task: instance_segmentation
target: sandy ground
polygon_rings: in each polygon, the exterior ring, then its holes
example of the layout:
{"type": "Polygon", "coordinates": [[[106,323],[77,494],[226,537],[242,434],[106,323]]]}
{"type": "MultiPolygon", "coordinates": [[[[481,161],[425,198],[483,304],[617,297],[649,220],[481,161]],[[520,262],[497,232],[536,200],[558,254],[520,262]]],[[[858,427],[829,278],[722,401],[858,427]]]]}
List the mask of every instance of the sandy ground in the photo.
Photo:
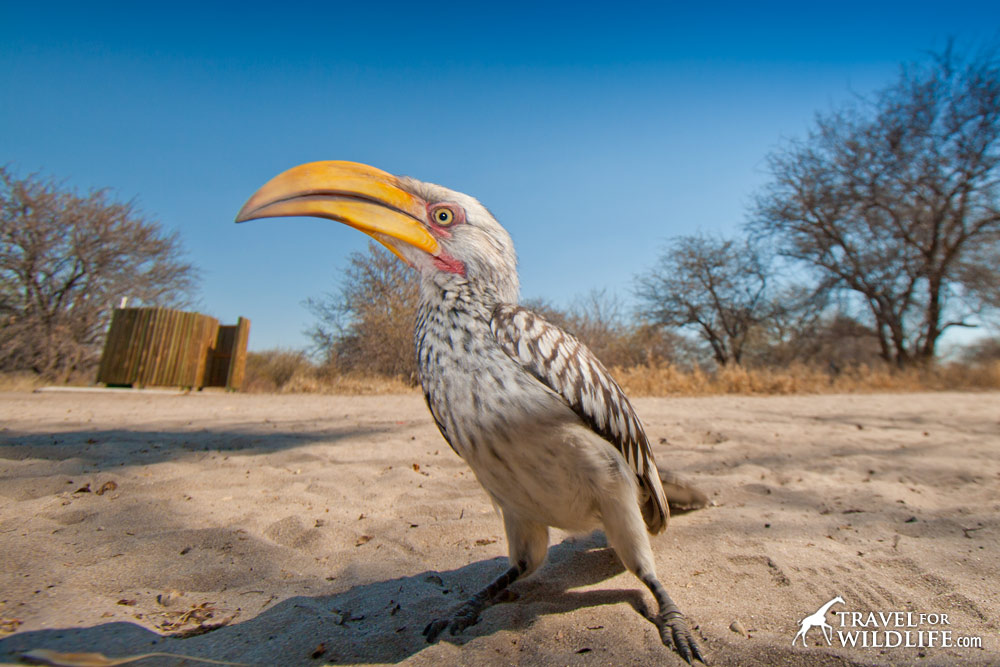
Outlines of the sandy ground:
{"type": "MultiPolygon", "coordinates": [[[[431,617],[444,614],[506,568],[506,545],[500,520],[469,470],[438,435],[419,395],[372,397],[41,393],[0,395],[0,661],[17,662],[27,650],[96,651],[115,657],[157,651],[258,665],[365,664],[369,663],[615,665],[682,664],[647,618],[653,598],[620,564],[601,536],[554,535],[548,563],[538,574],[513,586],[518,599],[493,606],[465,633],[427,646],[420,632],[431,617]]],[[[710,495],[716,506],[674,516],[666,533],[653,541],[660,578],[692,623],[705,655],[713,665],[1000,664],[1000,393],[636,400],[660,465],[685,476],[710,495]],[[837,596],[843,598],[826,613],[834,641],[828,646],[819,626],[808,629],[808,646],[791,645],[803,619],[837,596]],[[839,632],[858,631],[877,644],[905,642],[935,646],[845,648],[839,632]],[[868,615],[911,610],[912,617],[868,615]]],[[[141,664],[194,664],[161,656],[141,664]]]]}

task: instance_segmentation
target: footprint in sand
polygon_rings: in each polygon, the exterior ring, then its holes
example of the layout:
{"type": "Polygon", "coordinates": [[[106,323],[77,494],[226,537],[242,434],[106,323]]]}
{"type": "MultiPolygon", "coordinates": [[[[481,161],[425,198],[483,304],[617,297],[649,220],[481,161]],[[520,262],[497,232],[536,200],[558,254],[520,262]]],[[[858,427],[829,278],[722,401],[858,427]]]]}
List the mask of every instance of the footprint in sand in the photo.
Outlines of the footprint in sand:
{"type": "Polygon", "coordinates": [[[297,516],[288,516],[271,524],[265,529],[264,534],[267,538],[278,544],[292,548],[306,550],[315,544],[320,538],[320,531],[315,528],[307,528],[297,516]]]}

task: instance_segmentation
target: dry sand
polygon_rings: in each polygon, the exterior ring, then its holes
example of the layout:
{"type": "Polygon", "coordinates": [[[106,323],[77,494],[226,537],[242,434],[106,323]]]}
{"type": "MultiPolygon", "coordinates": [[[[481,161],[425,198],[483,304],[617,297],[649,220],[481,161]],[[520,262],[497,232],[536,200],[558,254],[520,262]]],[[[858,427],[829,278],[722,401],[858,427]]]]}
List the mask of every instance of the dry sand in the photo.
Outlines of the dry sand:
{"type": "MultiPolygon", "coordinates": [[[[385,397],[12,393],[0,397],[0,661],[15,662],[27,650],[98,651],[114,656],[160,651],[259,665],[313,665],[347,663],[609,665],[681,664],[645,615],[654,605],[651,595],[620,565],[599,534],[574,537],[555,532],[548,564],[537,574],[513,587],[520,599],[492,606],[465,634],[428,646],[420,630],[504,570],[506,547],[501,522],[468,469],[439,436],[418,394],[385,397]]],[[[709,494],[716,506],[673,517],[666,533],[652,540],[661,579],[691,621],[707,658],[715,665],[999,664],[1000,564],[1000,393],[643,399],[636,401],[661,466],[685,476],[709,494]],[[829,648],[818,626],[808,631],[809,647],[791,645],[802,619],[839,594],[845,600],[826,615],[835,631],[843,631],[835,611],[947,613],[949,624],[918,623],[910,631],[951,630],[951,641],[979,637],[983,648],[843,648],[837,634],[829,648]]],[[[194,664],[170,658],[152,658],[141,664],[194,664]]]]}

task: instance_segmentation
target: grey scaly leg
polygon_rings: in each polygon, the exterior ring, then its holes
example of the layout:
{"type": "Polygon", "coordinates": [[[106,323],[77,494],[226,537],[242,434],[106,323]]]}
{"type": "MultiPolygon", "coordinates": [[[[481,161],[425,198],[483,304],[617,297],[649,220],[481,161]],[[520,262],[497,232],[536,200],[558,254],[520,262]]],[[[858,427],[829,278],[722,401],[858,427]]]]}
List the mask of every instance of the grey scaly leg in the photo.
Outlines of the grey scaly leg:
{"type": "Polygon", "coordinates": [[[639,578],[650,590],[656,599],[659,606],[659,611],[654,621],[659,631],[662,642],[666,645],[673,644],[675,649],[687,663],[691,663],[692,659],[696,659],[707,665],[708,663],[701,654],[697,644],[690,634],[685,616],[680,611],[658,579],[647,572],[638,573],[639,578]]]}
{"type": "Polygon", "coordinates": [[[481,611],[490,604],[520,576],[524,569],[524,564],[520,563],[516,566],[512,567],[486,587],[460,606],[451,618],[436,619],[427,625],[423,633],[428,643],[433,643],[444,629],[448,628],[451,635],[455,635],[477,622],[481,611]]]}

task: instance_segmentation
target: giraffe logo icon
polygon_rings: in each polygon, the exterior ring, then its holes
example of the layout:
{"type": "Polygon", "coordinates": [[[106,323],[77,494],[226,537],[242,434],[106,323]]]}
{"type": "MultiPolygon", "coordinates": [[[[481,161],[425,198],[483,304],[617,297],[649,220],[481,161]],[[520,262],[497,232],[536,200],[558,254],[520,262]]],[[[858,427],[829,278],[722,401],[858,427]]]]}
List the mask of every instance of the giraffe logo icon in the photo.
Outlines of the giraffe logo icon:
{"type": "Polygon", "coordinates": [[[826,614],[833,605],[838,603],[845,604],[844,599],[838,595],[820,607],[816,612],[801,619],[799,631],[793,639],[792,644],[794,647],[796,641],[801,637],[803,646],[807,646],[806,639],[806,635],[809,629],[813,627],[820,627],[826,640],[828,645],[832,645],[833,628],[827,623],[826,614]]]}

